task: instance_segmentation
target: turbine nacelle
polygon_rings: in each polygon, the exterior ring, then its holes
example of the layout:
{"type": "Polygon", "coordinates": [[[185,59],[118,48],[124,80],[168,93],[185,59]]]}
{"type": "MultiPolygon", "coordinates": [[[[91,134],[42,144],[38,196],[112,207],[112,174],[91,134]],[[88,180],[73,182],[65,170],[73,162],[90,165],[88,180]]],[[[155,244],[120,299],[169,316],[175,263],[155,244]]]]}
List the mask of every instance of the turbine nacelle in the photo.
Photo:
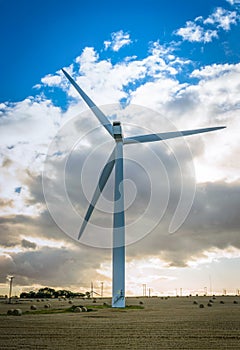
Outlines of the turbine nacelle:
{"type": "Polygon", "coordinates": [[[113,124],[113,136],[116,141],[121,141],[123,138],[121,124],[119,121],[114,121],[113,124]]]}

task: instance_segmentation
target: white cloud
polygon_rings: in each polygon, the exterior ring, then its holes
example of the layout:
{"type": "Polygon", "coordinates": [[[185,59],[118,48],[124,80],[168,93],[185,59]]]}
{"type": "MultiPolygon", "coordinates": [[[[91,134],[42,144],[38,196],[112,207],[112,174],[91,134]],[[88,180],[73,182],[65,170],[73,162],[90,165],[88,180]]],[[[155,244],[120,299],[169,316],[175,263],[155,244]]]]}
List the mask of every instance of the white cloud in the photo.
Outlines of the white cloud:
{"type": "Polygon", "coordinates": [[[50,140],[56,129],[56,127],[60,125],[61,121],[61,109],[53,105],[52,101],[44,98],[37,98],[35,99],[30,97],[16,104],[11,104],[5,108],[4,113],[0,121],[1,129],[0,134],[1,140],[1,144],[7,146],[13,146],[19,143],[27,143],[37,145],[41,142],[45,143],[50,140]],[[6,134],[6,130],[12,131],[6,134]]]}
{"type": "Polygon", "coordinates": [[[140,86],[134,91],[131,94],[131,103],[139,105],[143,105],[153,109],[157,110],[162,111],[165,105],[175,98],[178,92],[186,85],[180,84],[177,80],[173,79],[167,79],[161,78],[153,82],[148,82],[140,86]]]}
{"type": "Polygon", "coordinates": [[[240,0],[225,0],[228,2],[232,5],[236,5],[235,4],[237,5],[240,4],[240,0]]]}
{"type": "Polygon", "coordinates": [[[218,77],[218,76],[231,72],[239,73],[240,69],[240,64],[229,64],[225,63],[227,64],[214,64],[209,66],[201,67],[201,69],[194,70],[191,74],[191,77],[203,78],[205,79],[218,77]]]}
{"type": "Polygon", "coordinates": [[[236,25],[239,18],[239,17],[235,11],[228,11],[220,7],[216,9],[215,12],[210,15],[203,23],[206,24],[217,25],[217,28],[221,28],[226,31],[230,30],[230,28],[232,24],[236,25]]]}
{"type": "MultiPolygon", "coordinates": [[[[98,104],[102,105],[110,103],[118,103],[120,99],[129,97],[125,91],[128,85],[133,83],[137,86],[140,79],[157,79],[175,76],[184,67],[190,63],[190,60],[183,59],[174,55],[171,49],[167,49],[157,42],[152,43],[147,56],[141,60],[136,57],[127,58],[116,64],[112,64],[110,60],[100,60],[99,55],[92,47],[88,47],[83,50],[82,54],[74,60],[79,65],[79,69],[74,70],[71,65],[70,72],[86,93],[90,95],[93,100],[98,104]]],[[[49,75],[41,80],[46,85],[55,86],[60,86],[65,89],[70,96],[74,97],[84,106],[85,106],[74,88],[68,84],[65,77],[61,73],[61,80],[59,80],[59,73],[56,75],[49,75]]]]}
{"type": "Polygon", "coordinates": [[[226,31],[230,30],[231,25],[236,25],[239,17],[235,11],[229,11],[222,8],[218,7],[209,17],[205,19],[201,16],[197,17],[194,21],[187,21],[185,27],[180,28],[174,32],[175,34],[181,36],[184,41],[209,43],[215,38],[219,38],[219,29],[226,31]],[[214,28],[209,28],[210,25],[214,28]]]}
{"type": "Polygon", "coordinates": [[[83,51],[83,53],[75,59],[76,62],[80,64],[81,67],[84,67],[85,70],[88,70],[91,65],[98,61],[99,57],[98,53],[95,51],[93,47],[86,47],[83,51]]]}
{"type": "Polygon", "coordinates": [[[176,32],[177,35],[182,36],[183,40],[189,41],[192,42],[205,42],[203,43],[211,42],[213,38],[217,38],[218,37],[217,32],[216,30],[206,30],[201,26],[191,21],[188,21],[185,27],[178,29],[176,32]]]}
{"type": "Polygon", "coordinates": [[[129,33],[123,32],[123,30],[120,30],[120,31],[112,33],[111,36],[111,41],[104,41],[105,50],[106,50],[110,48],[114,51],[117,52],[124,46],[128,45],[133,42],[131,41],[129,33]]]}
{"type": "Polygon", "coordinates": [[[105,50],[107,50],[111,45],[111,41],[105,40],[107,41],[104,41],[105,50]]]}
{"type": "Polygon", "coordinates": [[[50,74],[48,74],[48,75],[41,79],[41,82],[46,85],[51,86],[53,86],[60,85],[61,81],[61,77],[59,76],[53,76],[50,74]]]}
{"type": "Polygon", "coordinates": [[[193,71],[192,76],[199,78],[199,83],[194,87],[188,87],[186,93],[193,91],[198,94],[199,110],[195,112],[197,115],[208,116],[209,121],[213,120],[218,121],[227,126],[227,129],[224,131],[223,140],[219,139],[217,141],[214,136],[205,153],[197,162],[197,170],[199,170],[198,178],[202,181],[206,181],[209,173],[209,169],[214,162],[216,166],[212,168],[212,180],[225,177],[229,181],[236,180],[239,176],[239,169],[240,165],[236,157],[236,152],[238,147],[237,140],[237,136],[239,133],[239,122],[238,115],[240,108],[239,88],[240,68],[240,64],[229,64],[215,65],[203,67],[202,69],[193,71]]]}

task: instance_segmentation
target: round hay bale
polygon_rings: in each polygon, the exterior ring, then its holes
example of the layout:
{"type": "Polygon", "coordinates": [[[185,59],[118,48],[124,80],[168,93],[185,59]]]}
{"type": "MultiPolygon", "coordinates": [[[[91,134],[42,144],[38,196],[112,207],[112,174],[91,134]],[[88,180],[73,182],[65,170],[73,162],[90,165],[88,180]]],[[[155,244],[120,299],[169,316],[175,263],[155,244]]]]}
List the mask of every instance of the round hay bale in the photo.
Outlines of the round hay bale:
{"type": "Polygon", "coordinates": [[[83,311],[81,307],[77,307],[74,309],[75,310],[73,311],[78,313],[83,311]]]}
{"type": "Polygon", "coordinates": [[[40,302],[40,299],[37,299],[37,302],[40,302]]]}
{"type": "Polygon", "coordinates": [[[223,302],[221,299],[220,304],[224,304],[224,300],[223,302]]]}
{"type": "Polygon", "coordinates": [[[143,302],[141,301],[138,303],[141,305],[143,305],[143,302]]]}
{"type": "Polygon", "coordinates": [[[82,309],[83,312],[87,312],[88,311],[87,307],[83,306],[82,309]]]}
{"type": "Polygon", "coordinates": [[[205,305],[201,304],[200,303],[199,308],[204,308],[204,306],[205,305]]]}
{"type": "Polygon", "coordinates": [[[234,300],[233,302],[234,304],[238,304],[238,301],[234,300]]]}
{"type": "Polygon", "coordinates": [[[207,305],[208,307],[212,307],[212,303],[209,302],[207,305]]]}
{"type": "Polygon", "coordinates": [[[13,314],[15,316],[21,316],[22,314],[22,310],[20,309],[14,309],[13,314]]]}
{"type": "Polygon", "coordinates": [[[73,303],[72,300],[69,300],[69,304],[72,304],[73,303]]]}
{"type": "Polygon", "coordinates": [[[44,308],[50,308],[51,306],[49,303],[47,304],[46,305],[45,303],[44,308]]]}
{"type": "Polygon", "coordinates": [[[199,303],[197,301],[193,301],[193,304],[196,305],[199,303]]]}
{"type": "Polygon", "coordinates": [[[10,309],[7,311],[7,315],[13,315],[14,311],[14,309],[10,309]]]}
{"type": "Polygon", "coordinates": [[[96,299],[95,300],[94,298],[93,303],[96,303],[96,299]]]}
{"type": "Polygon", "coordinates": [[[211,299],[210,298],[209,303],[213,303],[215,302],[211,299]]]}
{"type": "Polygon", "coordinates": [[[32,310],[37,310],[37,309],[36,305],[31,305],[30,308],[32,310]]]}

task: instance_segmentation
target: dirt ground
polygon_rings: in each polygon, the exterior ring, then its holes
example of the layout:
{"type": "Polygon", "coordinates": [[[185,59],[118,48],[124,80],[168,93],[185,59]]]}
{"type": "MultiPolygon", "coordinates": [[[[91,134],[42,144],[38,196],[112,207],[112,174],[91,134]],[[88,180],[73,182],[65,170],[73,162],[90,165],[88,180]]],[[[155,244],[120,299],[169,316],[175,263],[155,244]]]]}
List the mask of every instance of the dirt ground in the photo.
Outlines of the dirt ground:
{"type": "MultiPolygon", "coordinates": [[[[109,308],[95,309],[91,312],[47,314],[24,314],[20,316],[12,316],[6,315],[9,308],[20,308],[24,311],[30,310],[30,305],[35,304],[38,310],[43,309],[46,303],[51,303],[51,310],[58,308],[67,308],[71,305],[66,301],[53,300],[49,301],[23,301],[13,305],[0,303],[0,350],[22,349],[27,350],[44,349],[85,349],[83,350],[94,349],[100,350],[121,349],[155,350],[182,349],[196,350],[200,349],[213,350],[231,349],[240,350],[240,297],[217,296],[215,299],[207,297],[151,298],[127,298],[127,305],[138,305],[142,301],[144,309],[113,309],[109,308]],[[210,299],[213,301],[211,307],[207,305],[210,299]],[[200,303],[204,304],[204,308],[199,307],[200,303]]],[[[74,300],[73,304],[95,307],[111,300],[98,300],[94,303],[86,300],[74,300]]]]}

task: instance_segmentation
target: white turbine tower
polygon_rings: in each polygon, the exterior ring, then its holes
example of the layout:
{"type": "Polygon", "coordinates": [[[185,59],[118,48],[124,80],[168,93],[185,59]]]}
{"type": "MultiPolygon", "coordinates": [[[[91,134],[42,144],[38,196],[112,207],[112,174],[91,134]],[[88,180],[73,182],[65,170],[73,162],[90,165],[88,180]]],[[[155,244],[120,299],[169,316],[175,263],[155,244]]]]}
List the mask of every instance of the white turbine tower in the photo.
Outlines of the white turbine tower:
{"type": "Polygon", "coordinates": [[[92,111],[100,122],[115,141],[115,147],[101,173],[98,184],[93,195],[92,199],[85,216],[78,237],[79,241],[90,218],[101,193],[106,185],[107,181],[115,165],[114,215],[113,213],[113,252],[112,256],[113,262],[112,299],[112,307],[125,308],[125,224],[124,201],[123,176],[123,145],[132,144],[157,141],[207,132],[225,128],[225,126],[182,131],[176,132],[169,132],[135,136],[124,138],[122,132],[121,123],[116,121],[112,124],[105,115],[86,94],[78,85],[66,71],[62,69],[63,72],[70,82],[75,88],[92,111]]]}

